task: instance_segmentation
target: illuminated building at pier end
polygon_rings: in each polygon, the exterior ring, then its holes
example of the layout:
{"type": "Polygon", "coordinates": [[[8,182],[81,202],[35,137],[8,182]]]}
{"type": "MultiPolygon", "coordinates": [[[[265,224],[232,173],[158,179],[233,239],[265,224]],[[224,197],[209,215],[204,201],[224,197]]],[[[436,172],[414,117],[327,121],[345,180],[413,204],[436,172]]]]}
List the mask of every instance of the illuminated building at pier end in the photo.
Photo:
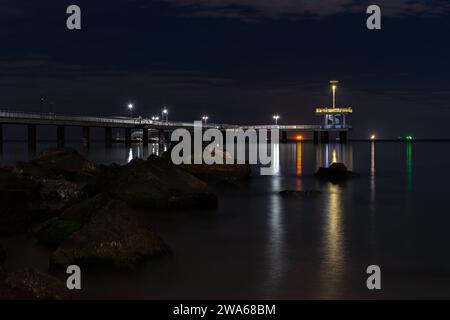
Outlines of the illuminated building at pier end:
{"type": "Polygon", "coordinates": [[[334,80],[330,82],[332,88],[333,98],[332,107],[316,107],[315,112],[316,116],[324,116],[324,128],[332,128],[341,129],[346,128],[347,124],[346,125],[347,116],[353,114],[353,107],[336,107],[336,96],[337,86],[339,81],[334,80]]]}

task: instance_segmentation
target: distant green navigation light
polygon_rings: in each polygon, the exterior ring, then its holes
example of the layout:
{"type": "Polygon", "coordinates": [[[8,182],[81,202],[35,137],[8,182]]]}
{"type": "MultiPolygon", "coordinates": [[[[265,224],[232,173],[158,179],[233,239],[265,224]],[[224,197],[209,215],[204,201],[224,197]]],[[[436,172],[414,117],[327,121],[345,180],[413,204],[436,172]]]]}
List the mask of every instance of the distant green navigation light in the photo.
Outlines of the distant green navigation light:
{"type": "Polygon", "coordinates": [[[406,135],[404,138],[405,140],[410,141],[414,140],[413,136],[409,135],[406,135]]]}

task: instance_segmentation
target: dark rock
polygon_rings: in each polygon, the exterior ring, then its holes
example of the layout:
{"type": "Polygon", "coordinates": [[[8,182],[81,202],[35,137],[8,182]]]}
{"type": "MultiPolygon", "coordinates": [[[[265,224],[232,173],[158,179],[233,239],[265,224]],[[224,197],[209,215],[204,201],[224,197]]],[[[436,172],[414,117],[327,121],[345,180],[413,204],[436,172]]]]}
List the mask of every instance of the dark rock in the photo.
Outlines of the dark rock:
{"type": "Polygon", "coordinates": [[[204,181],[210,183],[222,183],[240,181],[249,179],[251,175],[251,170],[250,165],[246,164],[236,164],[230,165],[222,164],[218,164],[210,165],[203,164],[199,165],[180,165],[179,167],[187,172],[204,181]]]}
{"type": "Polygon", "coordinates": [[[31,269],[27,269],[22,271],[8,273],[4,273],[3,279],[0,279],[0,300],[67,300],[71,298],[71,293],[63,282],[47,274],[44,274],[31,269]]]}
{"type": "Polygon", "coordinates": [[[68,208],[61,214],[60,218],[66,220],[74,221],[81,225],[86,224],[91,219],[92,215],[98,212],[110,202],[113,200],[107,193],[102,193],[76,204],[68,208]]]}
{"type": "Polygon", "coordinates": [[[50,220],[34,228],[34,232],[39,236],[39,243],[52,248],[57,248],[64,240],[77,231],[84,225],[89,222],[93,214],[98,212],[112,200],[105,192],[94,197],[75,204],[67,208],[62,212],[60,216],[50,220]]]}
{"type": "Polygon", "coordinates": [[[125,166],[119,166],[115,165],[106,167],[104,166],[99,169],[95,182],[88,185],[87,190],[87,194],[94,194],[102,192],[106,192],[116,199],[121,200],[134,207],[157,208],[177,208],[181,209],[192,208],[201,208],[216,207],[218,202],[216,194],[211,193],[206,184],[197,178],[156,156],[152,155],[146,160],[135,159],[125,166]]]}
{"type": "Polygon", "coordinates": [[[44,230],[40,232],[39,243],[45,246],[56,249],[62,242],[75,232],[79,230],[83,226],[75,221],[61,219],[57,219],[47,226],[44,230]]]}
{"type": "Polygon", "coordinates": [[[14,172],[25,177],[38,180],[47,179],[56,179],[57,175],[49,168],[41,166],[35,163],[27,162],[18,162],[14,168],[14,172]]]}
{"type": "Polygon", "coordinates": [[[51,255],[50,262],[50,266],[58,268],[65,268],[72,264],[89,266],[91,267],[98,266],[111,265],[115,267],[130,267],[140,260],[146,258],[164,254],[169,252],[168,246],[154,233],[147,228],[138,218],[134,211],[128,208],[126,204],[120,201],[113,200],[109,202],[98,212],[92,215],[89,222],[79,230],[63,241],[56,251],[51,255]]]}
{"type": "Polygon", "coordinates": [[[325,168],[323,167],[319,168],[319,169],[315,175],[319,178],[325,180],[333,182],[339,182],[347,179],[359,176],[359,175],[351,171],[349,171],[345,165],[341,163],[333,163],[329,168],[325,168]]]}
{"type": "Polygon", "coordinates": [[[284,197],[300,197],[309,198],[317,196],[321,194],[323,192],[316,190],[304,190],[300,191],[292,190],[284,190],[286,191],[281,191],[279,194],[284,197]]]}
{"type": "Polygon", "coordinates": [[[77,150],[70,148],[52,148],[42,152],[42,153],[32,159],[31,164],[39,167],[43,170],[51,170],[56,176],[61,175],[70,180],[76,179],[78,175],[93,174],[96,172],[97,166],[92,162],[85,159],[77,150]]]}
{"type": "Polygon", "coordinates": [[[84,184],[76,183],[60,179],[58,180],[53,179],[49,180],[42,180],[40,187],[40,196],[45,200],[64,200],[77,199],[80,195],[81,191],[83,190],[84,184]]]}
{"type": "MultiPolygon", "coordinates": [[[[235,181],[236,182],[249,179],[251,176],[251,166],[248,164],[226,164],[231,156],[225,152],[218,150],[213,150],[207,153],[210,154],[215,155],[217,151],[221,153],[220,157],[223,158],[223,164],[215,164],[209,165],[202,163],[203,164],[186,164],[178,165],[177,167],[187,172],[204,181],[209,183],[226,185],[228,183],[233,186],[235,181]]],[[[163,153],[162,158],[171,163],[171,155],[174,145],[173,143],[166,152],[163,153]]],[[[203,160],[203,153],[205,149],[210,148],[209,143],[204,143],[201,156],[203,160]]],[[[193,149],[190,156],[192,163],[195,156],[193,149]]]]}
{"type": "Polygon", "coordinates": [[[39,195],[39,183],[31,179],[17,174],[10,170],[0,169],[0,236],[7,236],[26,232],[31,223],[46,218],[49,210],[48,206],[43,202],[39,195]]]}

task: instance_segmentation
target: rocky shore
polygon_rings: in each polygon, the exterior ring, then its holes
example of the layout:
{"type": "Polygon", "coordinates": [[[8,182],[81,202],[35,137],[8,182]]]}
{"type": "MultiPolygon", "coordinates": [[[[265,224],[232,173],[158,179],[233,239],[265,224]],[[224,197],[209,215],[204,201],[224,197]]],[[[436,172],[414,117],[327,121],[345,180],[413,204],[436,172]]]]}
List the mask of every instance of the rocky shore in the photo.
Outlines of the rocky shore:
{"type": "MultiPolygon", "coordinates": [[[[83,268],[133,268],[139,261],[160,257],[172,251],[162,238],[141,220],[135,209],[155,210],[168,209],[194,209],[215,208],[218,204],[218,197],[211,189],[208,184],[184,168],[174,166],[168,160],[152,155],[146,160],[136,159],[125,165],[98,165],[86,159],[74,149],[66,148],[54,148],[43,152],[28,162],[20,162],[13,168],[0,167],[0,238],[22,234],[27,234],[36,238],[37,244],[53,249],[49,259],[50,273],[57,269],[64,270],[71,265],[77,265],[83,268]]],[[[69,299],[71,295],[65,284],[50,274],[43,274],[34,270],[5,270],[3,264],[8,255],[0,244],[0,299],[69,299]]],[[[225,179],[227,170],[203,167],[202,171],[208,178],[225,179]]],[[[236,168],[231,165],[228,173],[232,174],[236,168]]],[[[244,174],[249,176],[249,170],[244,174]]]]}

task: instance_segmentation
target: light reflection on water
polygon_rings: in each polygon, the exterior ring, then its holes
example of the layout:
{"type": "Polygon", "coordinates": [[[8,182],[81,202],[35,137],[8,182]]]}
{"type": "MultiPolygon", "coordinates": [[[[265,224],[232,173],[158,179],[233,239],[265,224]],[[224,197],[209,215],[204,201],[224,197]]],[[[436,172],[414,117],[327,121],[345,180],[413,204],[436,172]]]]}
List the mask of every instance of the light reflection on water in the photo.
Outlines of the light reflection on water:
{"type": "Polygon", "coordinates": [[[326,277],[326,281],[320,282],[326,286],[322,290],[322,298],[337,298],[341,283],[344,270],[345,252],[344,232],[343,225],[341,191],[338,185],[328,184],[327,193],[329,197],[325,200],[324,211],[325,219],[324,223],[325,229],[324,234],[325,252],[322,267],[322,274],[326,277]]]}
{"type": "MultiPolygon", "coordinates": [[[[372,294],[365,289],[365,266],[379,262],[384,273],[386,284],[381,296],[389,298],[424,297],[450,297],[450,257],[443,253],[450,244],[448,233],[450,218],[445,211],[450,193],[446,183],[450,178],[448,170],[442,171],[439,179],[428,172],[429,168],[445,167],[448,156],[449,144],[431,144],[367,143],[315,145],[306,141],[294,144],[278,144],[274,150],[273,176],[255,176],[241,187],[219,190],[219,208],[215,212],[164,213],[159,215],[147,211],[144,216],[150,225],[173,247],[173,258],[152,261],[131,275],[106,274],[93,276],[86,275],[85,281],[89,284],[83,292],[87,297],[138,298],[348,298],[371,298],[372,294]],[[313,176],[319,166],[330,166],[333,161],[344,162],[349,169],[360,173],[362,177],[337,185],[320,182],[313,176]],[[319,189],[323,193],[315,198],[283,198],[278,195],[279,190],[301,190],[319,189]]],[[[136,157],[146,158],[164,149],[156,144],[143,148],[137,145],[127,148],[121,145],[105,151],[103,144],[93,144],[91,150],[85,151],[88,157],[96,162],[124,164],[136,157]]],[[[6,144],[3,157],[7,165],[27,158],[26,143],[19,146],[6,144]]],[[[8,267],[25,264],[24,260],[39,267],[46,264],[45,254],[34,256],[29,249],[30,255],[15,257],[13,252],[8,259],[8,267]]],[[[34,245],[17,243],[11,246],[34,245]]],[[[40,150],[50,145],[39,145],[40,150]]]]}

